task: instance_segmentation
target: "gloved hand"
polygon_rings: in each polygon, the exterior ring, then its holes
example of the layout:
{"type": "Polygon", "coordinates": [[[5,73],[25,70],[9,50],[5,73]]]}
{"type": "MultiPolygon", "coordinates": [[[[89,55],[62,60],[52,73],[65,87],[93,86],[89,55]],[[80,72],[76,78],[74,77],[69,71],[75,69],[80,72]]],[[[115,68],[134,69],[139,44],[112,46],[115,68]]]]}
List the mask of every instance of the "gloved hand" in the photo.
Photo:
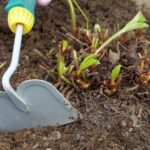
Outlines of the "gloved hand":
{"type": "MultiPolygon", "coordinates": [[[[37,0],[39,5],[44,6],[48,5],[52,0],[37,0]]],[[[9,2],[11,0],[6,0],[9,2]]]]}
{"type": "Polygon", "coordinates": [[[44,6],[48,5],[51,1],[52,0],[37,0],[39,5],[44,6]]]}

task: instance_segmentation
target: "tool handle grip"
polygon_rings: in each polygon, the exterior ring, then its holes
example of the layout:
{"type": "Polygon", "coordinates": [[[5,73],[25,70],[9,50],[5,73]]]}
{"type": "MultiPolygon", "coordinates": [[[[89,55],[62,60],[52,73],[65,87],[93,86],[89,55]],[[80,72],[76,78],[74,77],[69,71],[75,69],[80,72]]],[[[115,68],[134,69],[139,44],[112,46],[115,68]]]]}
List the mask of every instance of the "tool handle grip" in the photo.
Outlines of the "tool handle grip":
{"type": "Polygon", "coordinates": [[[35,9],[37,2],[37,0],[9,0],[9,1],[6,7],[5,8],[5,9],[8,13],[8,23],[9,27],[11,30],[11,31],[15,33],[16,31],[16,26],[19,24],[23,25],[24,28],[23,33],[24,34],[25,34],[31,31],[32,28],[34,24],[35,20],[35,9]]]}
{"type": "Polygon", "coordinates": [[[9,1],[6,7],[5,8],[5,9],[8,13],[10,9],[14,7],[19,7],[19,6],[24,8],[30,11],[33,15],[34,17],[35,15],[35,9],[37,2],[37,0],[9,0],[9,1]]]}

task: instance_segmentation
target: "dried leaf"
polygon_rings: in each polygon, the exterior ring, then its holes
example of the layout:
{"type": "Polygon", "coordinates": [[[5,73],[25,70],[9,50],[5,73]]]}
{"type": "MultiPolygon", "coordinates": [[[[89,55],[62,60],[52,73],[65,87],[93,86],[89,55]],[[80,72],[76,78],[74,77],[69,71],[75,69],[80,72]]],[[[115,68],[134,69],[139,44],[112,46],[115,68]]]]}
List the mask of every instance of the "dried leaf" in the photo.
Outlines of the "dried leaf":
{"type": "Polygon", "coordinates": [[[0,69],[4,67],[5,66],[7,62],[6,61],[2,63],[0,63],[0,69]]]}
{"type": "Polygon", "coordinates": [[[108,56],[109,62],[113,63],[111,64],[113,65],[117,63],[119,61],[120,57],[120,53],[112,52],[110,49],[108,56]]]}
{"type": "Polygon", "coordinates": [[[86,89],[92,84],[90,82],[84,81],[80,79],[76,80],[76,81],[78,85],[81,89],[86,89]]]}

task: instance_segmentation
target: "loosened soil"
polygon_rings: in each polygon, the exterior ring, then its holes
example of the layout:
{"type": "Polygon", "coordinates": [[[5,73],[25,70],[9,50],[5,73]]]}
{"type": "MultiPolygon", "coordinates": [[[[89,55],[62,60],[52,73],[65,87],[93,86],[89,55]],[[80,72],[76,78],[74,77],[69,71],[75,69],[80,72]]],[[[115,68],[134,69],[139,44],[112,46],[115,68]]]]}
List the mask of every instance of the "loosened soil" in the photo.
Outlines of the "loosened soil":
{"type": "MultiPolygon", "coordinates": [[[[111,96],[105,95],[101,90],[101,86],[98,84],[86,90],[80,90],[65,89],[62,84],[59,88],[64,95],[69,98],[70,102],[83,114],[84,118],[79,122],[60,127],[50,127],[38,129],[23,130],[13,133],[0,133],[0,150],[150,150],[150,87],[149,85],[143,88],[127,90],[132,82],[133,77],[126,80],[118,92],[111,96]]],[[[70,21],[69,8],[65,0],[54,0],[48,7],[38,8],[36,25],[32,31],[28,35],[24,36],[19,67],[12,80],[12,85],[15,87],[23,81],[28,79],[35,78],[43,79],[51,82],[53,81],[48,74],[47,69],[51,69],[55,58],[48,54],[54,41],[56,43],[65,38],[65,31],[71,31],[71,25],[70,21]],[[38,50],[46,56],[43,58],[39,57],[35,51],[38,50]],[[43,70],[42,66],[46,66],[47,70],[43,70]]],[[[91,28],[95,23],[99,23],[103,27],[108,27],[113,30],[115,24],[123,25],[133,17],[137,13],[135,6],[130,4],[129,0],[124,1],[122,0],[79,0],[80,5],[88,15],[90,19],[91,28]]],[[[6,2],[1,2],[0,9],[0,63],[7,62],[0,70],[0,75],[1,77],[9,64],[11,57],[14,35],[9,30],[7,24],[7,18],[4,9],[6,2]]],[[[78,25],[82,25],[84,20],[79,16],[78,25]]],[[[145,40],[149,41],[150,39],[149,35],[147,35],[145,40]]],[[[0,88],[2,91],[2,86],[0,83],[0,88]]],[[[54,82],[52,83],[56,85],[58,83],[54,82]]],[[[100,76],[103,73],[99,72],[100,76]]]]}

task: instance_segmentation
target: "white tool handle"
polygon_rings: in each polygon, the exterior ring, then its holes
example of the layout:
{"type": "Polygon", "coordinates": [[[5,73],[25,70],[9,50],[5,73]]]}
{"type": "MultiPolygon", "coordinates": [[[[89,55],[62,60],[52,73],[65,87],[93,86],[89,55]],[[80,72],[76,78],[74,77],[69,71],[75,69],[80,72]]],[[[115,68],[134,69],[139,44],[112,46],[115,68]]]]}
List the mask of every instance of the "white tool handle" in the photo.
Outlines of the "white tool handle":
{"type": "Polygon", "coordinates": [[[22,40],[23,29],[23,25],[18,24],[16,28],[16,33],[14,43],[13,51],[12,55],[12,59],[9,67],[5,73],[4,74],[2,78],[2,84],[5,91],[11,99],[15,105],[16,107],[25,112],[28,112],[27,106],[25,102],[16,92],[12,87],[10,84],[10,79],[16,70],[16,69],[18,65],[20,53],[21,44],[22,40]]]}

